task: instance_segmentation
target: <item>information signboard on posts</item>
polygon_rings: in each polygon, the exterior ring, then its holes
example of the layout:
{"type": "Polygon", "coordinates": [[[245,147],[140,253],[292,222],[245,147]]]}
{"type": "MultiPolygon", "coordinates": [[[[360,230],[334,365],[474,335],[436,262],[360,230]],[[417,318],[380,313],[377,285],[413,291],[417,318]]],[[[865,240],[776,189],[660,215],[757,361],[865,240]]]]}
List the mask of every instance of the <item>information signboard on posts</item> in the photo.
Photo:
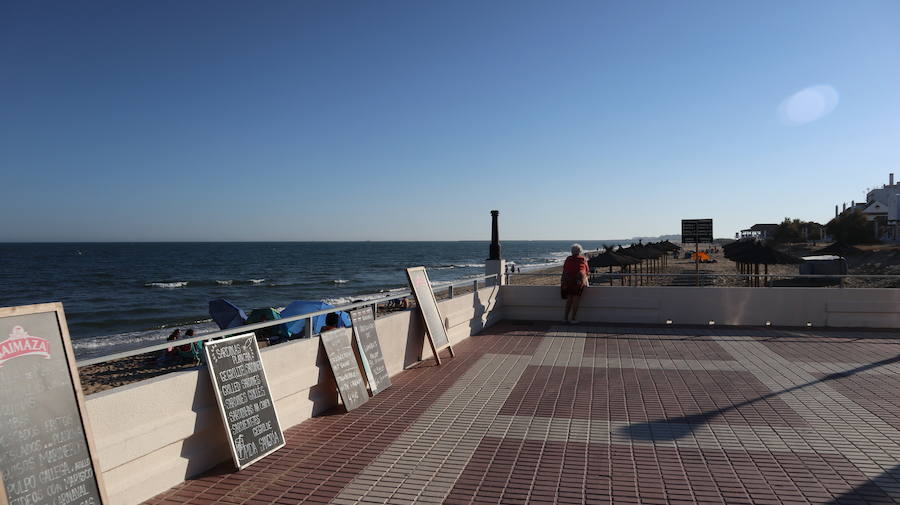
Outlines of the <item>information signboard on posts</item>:
{"type": "Polygon", "coordinates": [[[350,312],[355,340],[371,391],[373,396],[391,386],[390,378],[384,362],[382,351],[376,330],[372,307],[364,307],[350,312]]]}
{"type": "Polygon", "coordinates": [[[205,342],[204,348],[209,374],[226,430],[233,459],[239,471],[286,445],[263,366],[255,334],[249,333],[205,342]]]}
{"type": "Polygon", "coordinates": [[[703,243],[711,243],[713,240],[713,219],[682,219],[682,243],[687,244],[692,243],[696,244],[703,243]]]}
{"type": "Polygon", "coordinates": [[[437,303],[431,285],[424,267],[406,268],[407,277],[420,312],[423,318],[431,347],[437,364],[441,364],[439,351],[445,348],[449,349],[451,356],[454,355],[444,323],[438,308],[437,303]]]}
{"type": "Polygon", "coordinates": [[[350,328],[341,328],[321,333],[320,337],[334,375],[339,393],[348,412],[360,406],[368,401],[369,396],[357,363],[356,356],[353,351],[351,341],[352,337],[350,328]]]}
{"type": "Polygon", "coordinates": [[[33,505],[70,503],[97,505],[108,503],[97,461],[79,377],[61,302],[0,309],[0,435],[0,504],[26,504],[33,505]]]}

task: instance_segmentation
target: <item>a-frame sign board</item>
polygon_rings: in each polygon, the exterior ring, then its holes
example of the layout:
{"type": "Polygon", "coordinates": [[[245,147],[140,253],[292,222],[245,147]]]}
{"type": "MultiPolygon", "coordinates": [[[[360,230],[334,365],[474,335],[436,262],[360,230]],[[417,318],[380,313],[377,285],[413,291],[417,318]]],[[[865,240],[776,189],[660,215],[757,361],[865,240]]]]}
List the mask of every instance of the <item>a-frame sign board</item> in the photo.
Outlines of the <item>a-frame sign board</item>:
{"type": "Polygon", "coordinates": [[[57,302],[0,309],[0,434],[0,504],[19,503],[54,503],[67,502],[108,504],[85,407],[83,394],[62,304],[57,302]]]}
{"type": "Polygon", "coordinates": [[[407,277],[421,315],[424,321],[427,334],[437,364],[441,364],[439,351],[448,348],[452,357],[454,354],[431,285],[424,267],[406,268],[407,277]]]}
{"type": "Polygon", "coordinates": [[[370,397],[358,365],[357,359],[352,347],[352,330],[348,328],[338,328],[328,331],[322,332],[320,338],[335,378],[337,388],[346,409],[349,412],[367,402],[370,397]]]}
{"type": "Polygon", "coordinates": [[[254,333],[246,333],[216,340],[208,340],[204,346],[205,358],[213,389],[222,418],[235,465],[239,471],[285,446],[285,441],[254,333]]]}
{"type": "Polygon", "coordinates": [[[352,330],[360,358],[362,362],[367,380],[373,396],[391,386],[390,376],[386,367],[377,333],[372,307],[365,307],[351,311],[352,330]]]}

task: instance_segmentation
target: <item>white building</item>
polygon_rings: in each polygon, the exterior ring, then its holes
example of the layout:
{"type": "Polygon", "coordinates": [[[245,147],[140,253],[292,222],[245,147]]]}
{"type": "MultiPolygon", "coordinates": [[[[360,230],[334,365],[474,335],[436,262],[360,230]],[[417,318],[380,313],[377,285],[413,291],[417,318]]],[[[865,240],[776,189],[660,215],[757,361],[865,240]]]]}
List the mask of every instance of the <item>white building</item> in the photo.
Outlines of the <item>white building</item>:
{"type": "Polygon", "coordinates": [[[873,189],[868,192],[866,198],[867,203],[880,202],[886,205],[890,197],[900,192],[900,184],[895,184],[894,179],[894,173],[889,173],[889,184],[884,185],[880,188],[873,189]]]}
{"type": "MultiPolygon", "coordinates": [[[[862,213],[868,222],[874,222],[876,236],[883,240],[900,241],[900,183],[895,183],[894,174],[890,172],[888,184],[869,190],[866,196],[866,202],[852,202],[849,208],[845,203],[841,213],[856,211],[862,213]]],[[[836,206],[835,211],[837,217],[838,211],[836,206]]]]}
{"type": "Polygon", "coordinates": [[[888,235],[891,241],[900,241],[900,192],[896,192],[890,196],[887,205],[887,217],[888,235]]]}

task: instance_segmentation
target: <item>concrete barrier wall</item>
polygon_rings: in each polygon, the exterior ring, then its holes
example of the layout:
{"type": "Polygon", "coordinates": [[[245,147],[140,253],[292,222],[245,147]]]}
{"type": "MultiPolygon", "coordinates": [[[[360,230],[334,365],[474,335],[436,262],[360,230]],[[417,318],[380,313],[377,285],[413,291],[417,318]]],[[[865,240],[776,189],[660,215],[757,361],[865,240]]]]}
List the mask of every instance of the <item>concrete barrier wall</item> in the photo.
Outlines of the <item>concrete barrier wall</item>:
{"type": "MultiPolygon", "coordinates": [[[[632,287],[590,287],[584,291],[577,319],[587,322],[650,323],[664,324],[669,319],[675,324],[706,324],[710,321],[726,325],[764,325],[768,321],[777,326],[804,326],[809,323],[816,327],[845,327],[900,328],[900,289],[760,288],[632,287]]],[[[562,320],[565,301],[560,298],[559,288],[550,286],[502,286],[501,294],[504,317],[511,319],[534,320],[562,320]]]]}
{"type": "MultiPolygon", "coordinates": [[[[195,370],[173,373],[88,396],[86,402],[108,494],[111,504],[135,504],[147,499],[187,479],[231,458],[224,429],[205,367],[195,370]]],[[[339,400],[320,340],[316,338],[300,340],[263,349],[261,353],[282,426],[286,429],[338,405],[339,400]]],[[[394,375],[420,360],[432,357],[431,350],[425,342],[423,326],[417,312],[405,311],[377,319],[376,326],[389,374],[394,375]]],[[[500,319],[498,300],[500,287],[491,287],[440,302],[439,306],[447,324],[451,342],[459,342],[500,319]]]]}

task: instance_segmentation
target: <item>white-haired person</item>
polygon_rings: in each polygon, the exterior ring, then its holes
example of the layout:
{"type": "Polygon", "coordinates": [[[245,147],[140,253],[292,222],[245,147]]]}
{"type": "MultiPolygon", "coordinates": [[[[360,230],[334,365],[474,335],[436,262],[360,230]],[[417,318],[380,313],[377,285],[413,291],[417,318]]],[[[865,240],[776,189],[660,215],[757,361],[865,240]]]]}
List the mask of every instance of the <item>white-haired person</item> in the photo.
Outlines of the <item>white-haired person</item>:
{"type": "Polygon", "coordinates": [[[564,319],[565,322],[578,323],[576,318],[581,296],[585,287],[588,285],[588,280],[589,268],[587,260],[583,254],[584,251],[581,245],[576,243],[571,246],[571,256],[567,257],[563,266],[563,272],[561,278],[561,297],[566,300],[564,319]]]}

